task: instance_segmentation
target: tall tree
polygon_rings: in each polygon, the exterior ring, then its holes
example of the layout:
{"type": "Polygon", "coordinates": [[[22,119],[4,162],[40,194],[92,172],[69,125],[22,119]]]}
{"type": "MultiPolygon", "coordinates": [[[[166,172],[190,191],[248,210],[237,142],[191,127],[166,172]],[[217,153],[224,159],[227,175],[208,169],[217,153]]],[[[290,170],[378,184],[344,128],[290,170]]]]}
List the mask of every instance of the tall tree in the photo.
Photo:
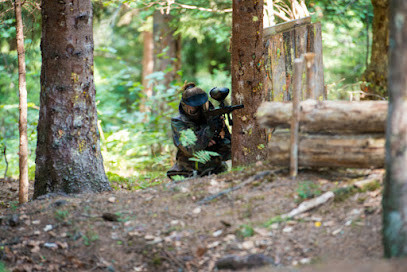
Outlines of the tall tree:
{"type": "Polygon", "coordinates": [[[53,192],[73,193],[90,192],[109,190],[110,186],[105,174],[100,147],[99,133],[97,127],[97,116],[95,100],[95,89],[93,77],[93,33],[92,26],[93,20],[92,5],[90,0],[64,1],[42,0],[42,34],[41,45],[42,57],[41,80],[40,109],[38,127],[38,136],[36,158],[36,171],[34,191],[34,197],[53,192]]]}
{"type": "Polygon", "coordinates": [[[264,149],[264,145],[266,141],[266,134],[264,129],[261,129],[256,120],[256,111],[261,102],[265,101],[266,95],[263,86],[264,73],[263,56],[264,52],[263,37],[263,0],[233,0],[232,28],[231,51],[232,65],[231,69],[232,79],[232,99],[233,103],[244,104],[245,108],[234,112],[233,116],[232,151],[232,161],[234,165],[248,163],[265,158],[264,149]]]}
{"type": "Polygon", "coordinates": [[[19,88],[19,113],[20,111],[19,124],[20,143],[19,152],[19,204],[24,203],[28,201],[28,148],[27,125],[27,100],[26,77],[25,57],[24,42],[24,37],[22,17],[22,5],[20,0],[16,0],[15,3],[16,31],[16,35],[18,56],[19,88]]]}
{"type": "Polygon", "coordinates": [[[407,45],[405,42],[407,39],[407,2],[404,0],[392,0],[390,3],[390,11],[389,15],[390,23],[390,41],[391,41],[389,65],[389,99],[388,116],[386,136],[386,175],[383,198],[383,238],[385,254],[388,257],[403,256],[407,256],[407,173],[406,169],[407,161],[407,85],[406,77],[407,65],[407,45]]]}
{"type": "Polygon", "coordinates": [[[162,83],[167,87],[168,87],[170,83],[178,77],[176,72],[180,69],[181,61],[181,39],[180,35],[175,35],[175,30],[171,22],[173,18],[169,12],[168,13],[163,10],[158,10],[154,13],[153,18],[154,54],[154,71],[158,71],[165,72],[165,79],[162,83]]]}
{"type": "Polygon", "coordinates": [[[143,50],[142,71],[142,84],[144,88],[144,92],[147,98],[147,99],[152,96],[152,87],[153,86],[149,85],[149,81],[147,77],[153,72],[154,64],[154,60],[153,49],[154,45],[153,40],[153,35],[152,31],[144,30],[143,33],[143,50]]]}
{"type": "Polygon", "coordinates": [[[370,62],[366,70],[362,76],[362,80],[368,83],[362,85],[362,90],[366,92],[364,99],[377,99],[381,97],[388,97],[387,85],[388,59],[389,37],[389,20],[388,16],[389,8],[389,0],[371,0],[373,7],[373,11],[374,15],[373,19],[372,30],[373,37],[372,41],[370,62]]]}

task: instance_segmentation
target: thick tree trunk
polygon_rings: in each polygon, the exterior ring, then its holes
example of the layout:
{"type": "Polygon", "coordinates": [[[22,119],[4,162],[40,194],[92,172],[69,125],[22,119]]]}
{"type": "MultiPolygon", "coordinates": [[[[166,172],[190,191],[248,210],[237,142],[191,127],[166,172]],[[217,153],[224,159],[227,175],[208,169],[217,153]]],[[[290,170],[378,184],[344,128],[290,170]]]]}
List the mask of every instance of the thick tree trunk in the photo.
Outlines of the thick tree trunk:
{"type": "MultiPolygon", "coordinates": [[[[300,131],[305,132],[335,133],[346,134],[373,133],[384,133],[386,121],[388,101],[363,101],[359,102],[339,101],[325,101],[307,100],[300,102],[300,131]]],[[[260,107],[257,114],[259,123],[265,127],[278,127],[276,126],[288,127],[291,121],[292,111],[292,102],[265,102],[260,107]]]]}
{"type": "Polygon", "coordinates": [[[388,58],[389,38],[389,20],[388,16],[389,8],[389,0],[371,0],[373,7],[374,15],[372,29],[373,36],[372,43],[370,63],[363,75],[361,79],[369,84],[362,84],[362,91],[369,93],[363,96],[362,99],[375,100],[379,99],[381,97],[388,97],[387,84],[388,58]]]}
{"type": "Polygon", "coordinates": [[[21,8],[21,0],[16,0],[15,3],[16,31],[18,58],[19,84],[19,110],[20,114],[19,119],[19,132],[20,136],[19,159],[19,202],[20,204],[24,203],[28,201],[28,148],[27,125],[27,101],[26,78],[25,56],[24,45],[24,36],[22,19],[21,8]]]}
{"type": "MultiPolygon", "coordinates": [[[[298,166],[326,167],[347,167],[368,168],[372,167],[379,168],[384,166],[385,143],[384,134],[345,135],[316,135],[300,134],[298,148],[298,166]]],[[[278,131],[273,134],[269,143],[268,150],[269,152],[268,161],[273,165],[289,166],[290,160],[290,135],[289,131],[278,131]]]]}
{"type": "Polygon", "coordinates": [[[388,122],[386,134],[386,174],[383,198],[383,238],[385,255],[388,257],[407,256],[407,155],[407,83],[406,79],[407,63],[407,2],[403,0],[395,0],[391,1],[390,12],[390,32],[392,44],[390,48],[389,83],[389,105],[388,122]]]}
{"type": "Polygon", "coordinates": [[[40,112],[38,126],[38,136],[36,158],[36,173],[34,191],[34,198],[50,192],[76,193],[91,192],[109,190],[110,186],[105,174],[100,147],[99,133],[97,127],[97,116],[95,100],[95,88],[93,78],[93,34],[92,27],[93,17],[91,0],[83,0],[68,2],[60,1],[42,0],[42,37],[41,41],[42,59],[40,104],[40,112]]]}
{"type": "Polygon", "coordinates": [[[231,73],[232,75],[232,102],[235,104],[244,104],[245,108],[233,113],[234,121],[232,137],[232,161],[234,165],[251,163],[265,158],[266,154],[263,147],[266,142],[266,132],[256,123],[256,111],[259,105],[265,100],[266,96],[263,84],[263,80],[265,76],[263,55],[265,51],[263,40],[263,0],[258,1],[250,0],[243,1],[237,0],[233,0],[232,31],[231,49],[232,61],[231,73]]]}

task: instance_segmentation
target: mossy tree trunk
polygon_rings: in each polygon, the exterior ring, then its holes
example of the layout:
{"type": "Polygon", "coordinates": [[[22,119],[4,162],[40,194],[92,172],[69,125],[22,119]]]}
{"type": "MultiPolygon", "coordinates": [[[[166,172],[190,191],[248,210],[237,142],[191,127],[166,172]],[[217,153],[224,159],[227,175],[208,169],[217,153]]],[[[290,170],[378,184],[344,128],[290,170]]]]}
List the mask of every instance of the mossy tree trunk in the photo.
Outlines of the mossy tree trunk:
{"type": "Polygon", "coordinates": [[[99,133],[97,127],[97,116],[95,100],[95,90],[93,74],[93,32],[92,28],[93,20],[92,5],[90,0],[64,1],[42,0],[42,35],[41,44],[42,58],[41,79],[40,110],[38,126],[38,136],[36,156],[36,170],[34,190],[34,198],[51,192],[62,193],[74,193],[95,192],[109,190],[110,186],[105,173],[100,148],[99,133]]]}
{"type": "Polygon", "coordinates": [[[390,257],[407,256],[407,172],[406,168],[407,162],[407,85],[406,77],[407,65],[407,21],[407,2],[404,0],[392,0],[390,8],[390,38],[392,46],[390,48],[389,79],[389,109],[386,136],[386,176],[383,197],[383,236],[384,248],[386,257],[390,257]]]}
{"type": "Polygon", "coordinates": [[[265,152],[266,134],[265,130],[260,127],[256,120],[256,112],[258,107],[265,99],[265,95],[263,83],[265,72],[264,73],[263,55],[265,51],[263,40],[263,0],[233,0],[232,29],[231,51],[232,65],[231,71],[232,75],[232,102],[235,104],[244,104],[244,109],[233,112],[232,155],[232,159],[233,165],[245,164],[254,162],[265,158],[265,152]]]}
{"type": "Polygon", "coordinates": [[[367,82],[362,84],[362,90],[368,94],[363,95],[362,99],[375,100],[388,96],[387,86],[389,38],[389,20],[388,16],[389,8],[389,0],[371,0],[373,7],[374,15],[372,29],[373,37],[372,42],[370,63],[362,76],[362,81],[367,82]]]}

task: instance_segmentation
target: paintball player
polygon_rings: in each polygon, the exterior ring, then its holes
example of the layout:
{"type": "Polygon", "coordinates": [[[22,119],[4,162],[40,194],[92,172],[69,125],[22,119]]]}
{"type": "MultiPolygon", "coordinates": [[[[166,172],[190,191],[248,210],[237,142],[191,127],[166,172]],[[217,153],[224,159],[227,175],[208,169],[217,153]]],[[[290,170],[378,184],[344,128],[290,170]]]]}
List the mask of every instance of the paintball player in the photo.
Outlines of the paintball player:
{"type": "Polygon", "coordinates": [[[171,123],[173,135],[173,141],[177,149],[176,162],[171,169],[167,171],[167,176],[172,179],[173,176],[179,176],[190,177],[196,175],[200,176],[219,173],[227,170],[227,166],[225,162],[231,158],[231,135],[225,123],[223,116],[216,116],[209,118],[204,117],[206,112],[214,107],[208,99],[208,94],[193,83],[186,83],[182,89],[182,98],[179,105],[179,116],[171,119],[171,123]],[[190,159],[194,157],[195,152],[202,150],[216,152],[220,156],[211,156],[209,161],[205,163],[198,163],[190,159]],[[186,144],[181,137],[186,137],[186,130],[190,130],[196,135],[196,140],[192,143],[186,144]]]}

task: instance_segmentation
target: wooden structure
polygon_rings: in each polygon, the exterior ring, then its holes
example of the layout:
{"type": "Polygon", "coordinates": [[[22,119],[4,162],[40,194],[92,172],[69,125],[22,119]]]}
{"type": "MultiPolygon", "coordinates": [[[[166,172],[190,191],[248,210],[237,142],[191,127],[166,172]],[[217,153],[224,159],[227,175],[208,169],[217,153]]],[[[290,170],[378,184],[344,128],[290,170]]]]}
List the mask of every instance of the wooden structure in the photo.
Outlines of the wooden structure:
{"type": "Polygon", "coordinates": [[[290,141],[290,132],[288,128],[292,125],[292,103],[265,102],[258,110],[258,121],[264,126],[270,128],[276,128],[268,144],[268,160],[275,165],[289,165],[292,146],[298,144],[298,166],[326,167],[340,167],[379,168],[384,166],[385,157],[385,128],[388,105],[386,101],[363,101],[359,102],[341,101],[322,101],[308,100],[300,102],[298,124],[299,130],[298,143],[290,141]]]}
{"type": "Polygon", "coordinates": [[[264,81],[264,86],[268,97],[268,101],[292,101],[294,60],[306,53],[314,53],[315,57],[312,62],[311,66],[307,69],[313,73],[315,80],[311,82],[314,84],[313,93],[307,92],[307,87],[305,82],[303,82],[300,100],[310,98],[314,98],[319,100],[326,99],[324,83],[322,49],[321,23],[311,23],[310,17],[303,18],[280,24],[264,29],[263,34],[263,38],[266,47],[265,60],[266,77],[264,81]]]}

